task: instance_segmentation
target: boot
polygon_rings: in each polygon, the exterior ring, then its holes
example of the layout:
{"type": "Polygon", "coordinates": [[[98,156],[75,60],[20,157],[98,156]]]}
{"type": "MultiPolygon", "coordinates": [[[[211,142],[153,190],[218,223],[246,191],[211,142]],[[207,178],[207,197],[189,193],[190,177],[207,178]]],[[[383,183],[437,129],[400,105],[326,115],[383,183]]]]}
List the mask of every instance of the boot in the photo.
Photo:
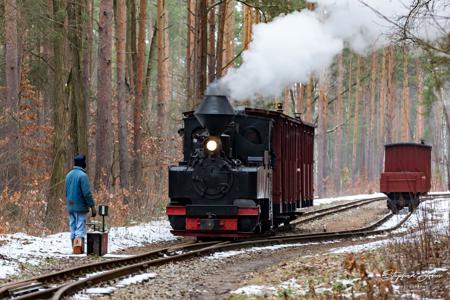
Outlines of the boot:
{"type": "Polygon", "coordinates": [[[78,237],[76,237],[73,242],[73,254],[80,254],[84,253],[84,245],[83,240],[85,239],[78,237]]]}

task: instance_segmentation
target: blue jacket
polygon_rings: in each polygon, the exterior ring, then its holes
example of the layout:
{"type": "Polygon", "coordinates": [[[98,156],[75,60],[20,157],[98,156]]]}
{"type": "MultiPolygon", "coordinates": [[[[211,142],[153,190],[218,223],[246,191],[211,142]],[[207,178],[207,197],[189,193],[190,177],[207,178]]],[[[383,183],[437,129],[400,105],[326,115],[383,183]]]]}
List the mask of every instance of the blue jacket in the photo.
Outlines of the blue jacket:
{"type": "Polygon", "coordinates": [[[76,166],[66,175],[66,191],[67,209],[69,213],[76,212],[88,212],[90,207],[95,205],[90,188],[89,179],[84,169],[80,167],[76,166]]]}

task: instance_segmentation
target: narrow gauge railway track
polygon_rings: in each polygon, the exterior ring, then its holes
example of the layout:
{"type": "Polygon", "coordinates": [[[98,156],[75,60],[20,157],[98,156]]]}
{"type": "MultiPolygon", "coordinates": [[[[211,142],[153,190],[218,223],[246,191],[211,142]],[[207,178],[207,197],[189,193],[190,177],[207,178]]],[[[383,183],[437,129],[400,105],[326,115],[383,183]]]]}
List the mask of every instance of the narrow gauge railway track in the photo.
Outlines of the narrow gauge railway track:
{"type": "Polygon", "coordinates": [[[56,300],[68,295],[72,294],[84,288],[126,275],[147,269],[150,266],[164,264],[162,263],[185,259],[196,256],[206,255],[212,252],[237,249],[255,246],[264,246],[278,244],[317,242],[323,241],[350,238],[362,237],[370,235],[383,234],[394,230],[398,228],[409,218],[412,213],[410,213],[400,222],[395,226],[391,228],[379,230],[373,230],[391,217],[393,213],[389,213],[381,218],[381,219],[366,227],[354,230],[322,233],[310,234],[303,234],[289,235],[281,237],[272,237],[261,239],[249,240],[238,242],[229,242],[217,243],[207,247],[180,254],[172,257],[161,258],[153,262],[141,263],[104,273],[96,275],[90,277],[61,287],[54,295],[52,299],[56,300]]]}
{"type": "Polygon", "coordinates": [[[286,243],[302,243],[335,240],[384,234],[397,229],[405,223],[412,213],[407,214],[396,226],[390,228],[373,230],[389,219],[393,215],[389,213],[377,221],[365,227],[353,230],[307,234],[295,234],[280,236],[267,237],[263,239],[254,239],[236,242],[202,242],[185,244],[163,248],[131,257],[91,264],[60,271],[18,282],[11,283],[0,286],[0,297],[14,297],[14,299],[32,299],[49,298],[58,299],[74,293],[79,290],[107,281],[145,270],[151,266],[156,266],[171,262],[184,260],[192,257],[204,255],[214,252],[256,246],[262,246],[286,243]],[[79,279],[83,274],[88,277],[79,279]],[[103,272],[91,274],[99,271],[103,272]]]}
{"type": "MultiPolygon", "coordinates": [[[[297,219],[290,222],[290,225],[297,225],[305,223],[319,219],[332,214],[363,206],[370,204],[374,202],[383,200],[387,200],[387,197],[376,197],[374,198],[358,200],[343,204],[341,204],[325,208],[306,212],[300,215],[300,218],[297,219]]],[[[436,194],[424,196],[420,198],[421,202],[433,199],[449,197],[450,199],[450,194],[442,193],[444,194],[436,194]]]]}
{"type": "Polygon", "coordinates": [[[180,251],[199,248],[206,247],[216,244],[218,242],[191,242],[178,245],[174,245],[157,249],[141,254],[129,257],[92,263],[62,270],[24,280],[4,284],[0,286],[0,298],[13,297],[16,299],[30,299],[34,299],[32,296],[45,298],[55,291],[54,287],[60,282],[74,280],[78,277],[91,273],[101,272],[107,270],[113,269],[118,267],[155,259],[166,256],[171,256],[180,251]],[[53,288],[44,290],[46,286],[53,285],[53,288]]]}
{"type": "Polygon", "coordinates": [[[291,225],[297,225],[315,220],[336,213],[359,207],[370,204],[377,201],[386,200],[386,197],[375,197],[377,198],[365,199],[359,200],[326,208],[316,210],[303,213],[299,218],[290,222],[291,225]]]}

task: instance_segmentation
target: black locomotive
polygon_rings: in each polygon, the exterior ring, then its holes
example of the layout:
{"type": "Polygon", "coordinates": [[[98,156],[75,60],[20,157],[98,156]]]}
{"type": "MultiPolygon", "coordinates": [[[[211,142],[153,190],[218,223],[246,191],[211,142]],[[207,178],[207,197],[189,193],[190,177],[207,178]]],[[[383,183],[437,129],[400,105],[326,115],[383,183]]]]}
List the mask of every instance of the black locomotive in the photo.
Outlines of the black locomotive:
{"type": "Polygon", "coordinates": [[[195,112],[185,113],[184,126],[180,131],[183,137],[184,160],[176,166],[169,166],[169,192],[170,202],[166,210],[175,235],[238,237],[266,231],[282,222],[285,223],[294,218],[296,208],[312,205],[312,163],[313,127],[278,112],[248,109],[235,112],[226,96],[208,95],[195,112]],[[300,131],[309,133],[308,146],[302,144],[300,131]],[[302,148],[310,150],[309,164],[305,164],[307,158],[300,152],[302,148]],[[286,124],[292,129],[279,132],[284,126],[280,123],[286,124]],[[292,146],[283,145],[283,140],[292,146]]]}

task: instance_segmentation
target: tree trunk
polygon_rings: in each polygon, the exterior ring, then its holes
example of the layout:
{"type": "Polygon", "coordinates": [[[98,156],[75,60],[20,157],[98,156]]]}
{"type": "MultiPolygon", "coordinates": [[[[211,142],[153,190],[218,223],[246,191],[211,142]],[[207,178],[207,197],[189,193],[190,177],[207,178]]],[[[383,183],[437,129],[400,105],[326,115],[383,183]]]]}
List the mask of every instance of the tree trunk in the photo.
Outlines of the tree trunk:
{"type": "Polygon", "coordinates": [[[93,33],[93,0],[85,0],[84,14],[86,18],[86,22],[82,23],[81,29],[83,30],[83,42],[82,65],[82,76],[83,92],[84,98],[86,102],[86,124],[90,123],[89,122],[89,105],[92,92],[91,82],[92,68],[93,33]]]}
{"type": "Polygon", "coordinates": [[[342,141],[343,105],[343,101],[342,92],[344,71],[343,64],[343,54],[341,53],[338,57],[338,70],[336,86],[336,94],[335,113],[336,119],[335,123],[336,129],[336,136],[334,144],[334,160],[333,164],[334,174],[335,181],[334,184],[336,191],[340,191],[340,177],[341,179],[340,172],[341,168],[340,163],[340,155],[342,147],[342,141]]]}
{"type": "Polygon", "coordinates": [[[380,104],[378,132],[377,147],[376,153],[377,157],[376,163],[377,169],[377,174],[381,173],[383,169],[385,134],[386,112],[386,69],[387,53],[387,49],[383,48],[381,63],[381,70],[379,87],[380,85],[379,92],[379,98],[380,104]]]}
{"type": "Polygon", "coordinates": [[[66,74],[64,62],[65,52],[65,30],[64,26],[66,14],[66,8],[64,4],[65,0],[53,0],[54,30],[53,37],[54,71],[55,75],[54,80],[53,110],[54,126],[55,130],[53,138],[53,158],[50,182],[50,187],[45,219],[46,226],[51,230],[55,230],[59,227],[60,223],[56,221],[60,219],[60,214],[63,206],[65,170],[68,159],[67,146],[68,148],[69,124],[69,119],[68,115],[69,107],[67,96],[65,92],[66,74]]]}
{"type": "Polygon", "coordinates": [[[127,34],[126,38],[127,60],[127,76],[130,90],[131,94],[135,94],[135,77],[137,73],[137,52],[136,43],[137,39],[136,34],[136,4],[135,0],[127,0],[127,34]]]}
{"type": "Polygon", "coordinates": [[[395,92],[394,75],[394,47],[389,45],[387,52],[387,96],[386,100],[387,104],[385,128],[386,142],[387,144],[392,143],[393,139],[393,134],[392,129],[394,114],[393,116],[395,92]]]}
{"type": "Polygon", "coordinates": [[[248,7],[247,5],[243,5],[243,33],[242,31],[243,39],[243,49],[247,49],[252,37],[252,27],[253,19],[252,8],[248,7]]]}
{"type": "MultiPolygon", "coordinates": [[[[446,98],[444,96],[444,92],[449,86],[446,81],[445,83],[439,82],[437,89],[435,92],[436,98],[441,102],[443,110],[444,117],[444,121],[446,126],[447,140],[441,144],[446,145],[445,154],[446,159],[445,164],[446,164],[447,182],[447,187],[446,185],[447,190],[450,190],[450,144],[448,138],[450,134],[450,105],[448,102],[448,93],[446,98]]],[[[442,137],[441,141],[445,140],[442,137]]],[[[438,146],[437,149],[441,149],[438,146]]]]}
{"type": "MultiPolygon", "coordinates": [[[[208,43],[208,83],[210,83],[214,81],[216,76],[215,75],[216,56],[215,55],[216,50],[215,47],[215,36],[216,32],[215,27],[216,11],[215,7],[209,11],[208,22],[208,34],[209,38],[208,43]]],[[[214,4],[215,0],[210,0],[210,6],[214,4]]]]}
{"type": "Polygon", "coordinates": [[[150,23],[148,36],[149,46],[149,51],[146,71],[145,72],[145,82],[143,87],[144,91],[143,94],[143,98],[144,110],[148,113],[150,113],[151,105],[152,91],[151,84],[151,80],[152,76],[151,72],[154,60],[156,30],[156,26],[153,26],[151,15],[151,9],[149,12],[149,23],[150,23]]]}
{"type": "Polygon", "coordinates": [[[357,57],[356,76],[355,98],[354,113],[353,135],[352,152],[352,170],[353,176],[355,176],[357,172],[357,164],[358,166],[357,157],[358,140],[359,120],[359,114],[360,90],[361,82],[360,84],[361,64],[361,57],[359,56],[357,57]]]}
{"type": "Polygon", "coordinates": [[[111,109],[112,95],[112,72],[111,68],[112,58],[112,29],[113,7],[113,0],[104,0],[100,2],[99,19],[99,42],[98,65],[97,109],[96,136],[96,161],[95,184],[97,188],[104,183],[108,188],[111,184],[112,150],[112,125],[111,121],[112,115],[111,109]]]}
{"type": "Polygon", "coordinates": [[[283,106],[284,114],[289,115],[290,111],[289,106],[290,93],[290,89],[289,87],[285,87],[283,93],[283,106]]]}
{"type": "Polygon", "coordinates": [[[360,141],[359,152],[359,159],[357,163],[359,172],[359,181],[363,186],[367,186],[368,182],[367,181],[367,143],[368,142],[367,137],[369,124],[368,110],[367,96],[369,88],[368,84],[364,81],[360,83],[361,88],[360,91],[360,117],[361,121],[359,127],[359,137],[360,141]]]}
{"type": "Polygon", "coordinates": [[[142,103],[143,95],[143,82],[145,59],[145,48],[146,18],[146,0],[140,0],[139,11],[139,26],[138,37],[137,60],[137,66],[135,80],[136,80],[134,114],[134,137],[133,152],[134,156],[133,173],[133,178],[135,186],[140,186],[142,182],[142,156],[141,152],[142,144],[142,119],[143,107],[142,103]]]}
{"type": "MultiPolygon", "coordinates": [[[[350,124],[350,119],[354,119],[353,112],[354,102],[352,98],[353,96],[353,54],[350,52],[348,56],[348,109],[346,129],[346,140],[350,140],[353,134],[352,130],[353,128],[350,124]]],[[[348,167],[351,177],[352,167],[352,144],[348,142],[347,149],[347,155],[345,155],[345,163],[348,167]]]]}
{"type": "Polygon", "coordinates": [[[73,2],[68,2],[68,24],[69,28],[68,32],[69,48],[71,55],[71,60],[72,66],[70,74],[70,99],[71,107],[70,111],[72,122],[72,126],[71,135],[73,147],[72,148],[75,154],[83,154],[88,156],[88,146],[87,129],[88,125],[87,120],[86,94],[83,84],[82,59],[83,55],[82,50],[82,26],[81,21],[82,15],[81,6],[73,2]]]}
{"type": "Polygon", "coordinates": [[[370,103],[370,110],[368,116],[370,120],[370,126],[368,130],[368,134],[371,138],[367,140],[367,144],[368,148],[366,152],[367,154],[367,160],[368,176],[369,182],[373,180],[375,176],[375,165],[376,161],[375,156],[377,152],[375,152],[376,134],[376,127],[375,123],[378,115],[376,112],[375,102],[376,94],[376,90],[377,68],[377,64],[378,56],[376,51],[373,51],[371,58],[371,66],[370,89],[369,99],[370,103]]]}
{"type": "Polygon", "coordinates": [[[16,0],[5,0],[5,42],[6,46],[5,61],[6,101],[6,109],[7,123],[5,132],[8,132],[7,147],[8,154],[6,157],[6,185],[12,190],[16,190],[20,189],[21,174],[20,159],[20,153],[19,110],[19,65],[17,19],[18,15],[18,10],[16,0]]]}
{"type": "Polygon", "coordinates": [[[420,58],[416,58],[415,65],[416,63],[416,94],[417,92],[416,99],[416,117],[415,138],[416,142],[420,142],[424,137],[424,128],[423,105],[424,107],[423,100],[423,76],[421,63],[420,58]]]}
{"type": "Polygon", "coordinates": [[[234,61],[233,63],[235,45],[234,41],[235,35],[235,7],[236,3],[235,0],[227,0],[227,14],[225,24],[225,44],[226,42],[225,51],[225,55],[224,60],[225,64],[223,67],[225,73],[230,68],[234,66],[234,61]]]}
{"type": "Polygon", "coordinates": [[[194,106],[198,105],[202,99],[206,88],[206,83],[207,79],[206,75],[207,63],[207,0],[197,0],[196,3],[196,19],[195,23],[196,27],[196,34],[195,32],[196,40],[195,44],[194,73],[195,73],[194,80],[194,106]]]}
{"type": "Polygon", "coordinates": [[[318,114],[319,126],[317,136],[317,142],[318,164],[317,184],[318,196],[321,197],[325,194],[325,187],[327,184],[325,176],[326,158],[327,142],[326,144],[327,124],[327,98],[326,93],[327,89],[328,79],[326,75],[322,74],[319,80],[319,89],[318,110],[318,114]]]}
{"type": "MultiPolygon", "coordinates": [[[[300,115],[301,116],[304,112],[304,84],[300,83],[297,83],[296,86],[296,113],[300,115]]],[[[303,120],[303,117],[302,118],[303,120]]]]}
{"type": "Polygon", "coordinates": [[[158,136],[163,137],[162,133],[167,111],[167,106],[170,100],[170,91],[168,83],[169,77],[168,63],[169,55],[167,41],[165,32],[167,25],[167,9],[165,0],[157,0],[157,22],[156,20],[157,33],[156,37],[157,41],[158,56],[157,71],[158,76],[157,81],[158,90],[157,88],[157,127],[158,136]]]}
{"type": "Polygon", "coordinates": [[[379,149],[380,149],[382,153],[384,153],[384,149],[385,129],[386,101],[385,103],[386,95],[385,89],[386,83],[386,67],[387,51],[384,47],[381,62],[380,86],[380,93],[379,97],[380,99],[379,128],[378,139],[379,149]]]}
{"type": "Polygon", "coordinates": [[[227,10],[227,0],[225,0],[220,4],[219,9],[219,14],[218,16],[219,20],[217,37],[216,56],[216,77],[219,78],[223,76],[224,74],[223,70],[224,62],[225,45],[224,41],[225,37],[225,29],[227,10]]]}
{"type": "Polygon", "coordinates": [[[195,22],[195,13],[196,13],[194,0],[188,0],[187,7],[187,17],[186,56],[186,94],[189,110],[193,110],[195,105],[194,96],[194,67],[195,45],[195,33],[196,29],[195,22]]]}
{"type": "Polygon", "coordinates": [[[313,97],[312,93],[313,87],[313,80],[312,76],[311,76],[307,84],[306,89],[306,119],[308,122],[312,122],[313,116],[313,97]]]}
{"type": "Polygon", "coordinates": [[[409,90],[409,85],[408,62],[408,50],[406,44],[403,47],[403,103],[401,112],[402,118],[402,141],[407,143],[410,139],[409,120],[409,111],[410,103],[409,99],[410,95],[409,90]]]}
{"type": "Polygon", "coordinates": [[[117,72],[117,89],[118,129],[119,151],[119,155],[120,183],[122,188],[128,188],[129,184],[128,174],[129,166],[127,132],[127,109],[128,97],[126,91],[125,72],[126,54],[126,5],[125,0],[117,0],[116,17],[116,50],[117,72]]]}

